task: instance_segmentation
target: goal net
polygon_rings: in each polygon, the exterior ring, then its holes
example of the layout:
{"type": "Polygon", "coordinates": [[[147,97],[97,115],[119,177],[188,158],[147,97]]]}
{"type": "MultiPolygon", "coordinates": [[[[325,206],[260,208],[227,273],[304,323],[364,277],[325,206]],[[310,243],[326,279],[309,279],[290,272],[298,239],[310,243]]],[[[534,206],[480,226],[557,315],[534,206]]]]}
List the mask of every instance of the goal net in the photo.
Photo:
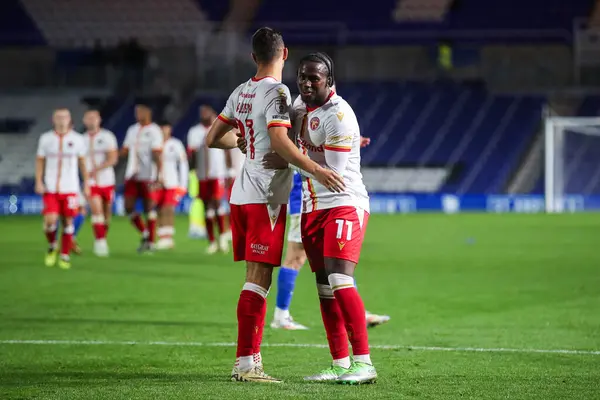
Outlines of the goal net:
{"type": "Polygon", "coordinates": [[[545,207],[547,212],[554,213],[566,212],[584,209],[583,203],[587,197],[600,195],[600,118],[574,117],[548,117],[545,121],[545,207]]]}

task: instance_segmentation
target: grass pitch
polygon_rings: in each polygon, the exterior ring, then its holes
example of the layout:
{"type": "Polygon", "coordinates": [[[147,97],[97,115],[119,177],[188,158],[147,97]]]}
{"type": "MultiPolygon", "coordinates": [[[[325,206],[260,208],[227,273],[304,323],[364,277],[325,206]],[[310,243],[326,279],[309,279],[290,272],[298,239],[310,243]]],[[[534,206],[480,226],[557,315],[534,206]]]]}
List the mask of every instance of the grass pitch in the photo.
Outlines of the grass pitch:
{"type": "MultiPolygon", "coordinates": [[[[292,306],[294,318],[312,329],[296,332],[265,330],[263,355],[267,372],[286,381],[280,385],[239,384],[228,381],[235,354],[236,323],[235,310],[244,275],[243,268],[226,255],[204,256],[205,243],[186,239],[187,221],[179,218],[176,250],[141,257],[135,253],[137,237],[125,219],[116,218],[110,231],[111,258],[98,260],[91,253],[91,228],[88,220],[78,238],[87,253],[73,259],[72,271],[43,267],[45,245],[39,217],[2,217],[0,226],[0,398],[71,399],[266,399],[270,398],[317,399],[600,399],[600,214],[573,215],[443,215],[372,216],[357,275],[359,290],[369,311],[392,315],[388,324],[369,331],[371,344],[391,348],[373,348],[372,355],[380,376],[378,383],[359,387],[303,383],[302,377],[326,367],[330,362],[312,275],[307,267],[299,276],[292,306]],[[554,353],[550,350],[583,350],[582,354],[554,353]]],[[[275,288],[269,298],[268,324],[271,320],[275,288]]]]}

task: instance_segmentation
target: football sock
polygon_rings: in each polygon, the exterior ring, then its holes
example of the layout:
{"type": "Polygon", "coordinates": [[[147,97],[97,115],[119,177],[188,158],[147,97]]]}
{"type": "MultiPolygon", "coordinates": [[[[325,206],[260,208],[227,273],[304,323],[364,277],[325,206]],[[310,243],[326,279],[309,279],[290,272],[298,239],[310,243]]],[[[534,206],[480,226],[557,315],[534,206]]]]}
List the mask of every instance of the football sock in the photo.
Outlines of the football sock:
{"type": "Polygon", "coordinates": [[[103,215],[92,215],[91,220],[93,226],[94,236],[96,240],[101,240],[106,238],[106,227],[104,217],[103,215]]]}
{"type": "Polygon", "coordinates": [[[256,333],[253,349],[253,354],[255,358],[254,360],[256,364],[256,354],[260,357],[260,353],[263,336],[266,316],[267,312],[267,304],[264,300],[262,310],[260,310],[260,317],[258,326],[258,330],[256,333]]]}
{"type": "Polygon", "coordinates": [[[217,223],[220,236],[221,235],[225,232],[225,210],[222,206],[217,209],[217,223]]]}
{"type": "Polygon", "coordinates": [[[289,315],[289,306],[290,306],[296,281],[299,271],[282,266],[279,270],[278,275],[278,281],[276,303],[275,318],[281,317],[283,318],[289,315]]]}
{"type": "Polygon", "coordinates": [[[337,300],[334,296],[332,289],[329,285],[317,284],[318,293],[320,302],[321,313],[328,341],[330,352],[334,361],[334,365],[339,365],[348,368],[350,365],[349,357],[348,340],[344,319],[337,300]]]}
{"type": "Polygon", "coordinates": [[[147,217],[148,237],[149,242],[153,243],[155,242],[156,234],[156,225],[157,213],[154,209],[148,213],[147,217]]]}
{"type": "Polygon", "coordinates": [[[63,229],[61,244],[61,257],[68,259],[72,247],[74,228],[72,224],[70,225],[66,225],[63,229]]]}
{"type": "Polygon", "coordinates": [[[260,325],[264,325],[264,318],[263,313],[265,309],[266,302],[266,298],[268,291],[260,286],[252,283],[245,283],[241,292],[237,308],[238,330],[238,338],[236,356],[239,360],[239,369],[246,370],[252,366],[254,354],[258,352],[254,350],[260,347],[259,339],[260,325]]]}
{"type": "Polygon", "coordinates": [[[356,356],[369,354],[369,350],[367,329],[364,304],[354,285],[354,281],[352,277],[344,274],[334,273],[329,275],[328,279],[335,298],[339,304],[348,333],[349,339],[352,346],[354,356],[356,361],[356,356]]]}
{"type": "Polygon", "coordinates": [[[45,230],[45,234],[49,245],[52,249],[56,248],[56,240],[57,228],[57,224],[55,224],[51,226],[46,226],[45,230]]]}
{"type": "Polygon", "coordinates": [[[138,213],[134,212],[129,215],[130,221],[139,232],[142,233],[146,230],[145,225],[142,219],[138,213]]]}
{"type": "Polygon", "coordinates": [[[81,213],[80,213],[75,216],[73,220],[74,230],[73,236],[76,237],[83,224],[85,221],[85,216],[81,213]]]}
{"type": "Polygon", "coordinates": [[[211,243],[215,241],[214,226],[215,211],[212,209],[210,209],[206,211],[205,216],[205,223],[207,234],[208,239],[211,243]]]}

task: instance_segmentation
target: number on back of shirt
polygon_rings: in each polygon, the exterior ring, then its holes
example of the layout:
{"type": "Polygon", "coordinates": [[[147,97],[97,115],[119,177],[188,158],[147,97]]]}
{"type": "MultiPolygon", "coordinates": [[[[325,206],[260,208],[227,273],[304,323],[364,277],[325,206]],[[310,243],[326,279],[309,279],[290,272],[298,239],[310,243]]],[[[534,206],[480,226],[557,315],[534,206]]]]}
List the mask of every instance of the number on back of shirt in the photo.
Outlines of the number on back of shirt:
{"type": "Polygon", "coordinates": [[[336,219],[335,221],[337,225],[337,228],[336,239],[341,239],[345,236],[346,241],[350,241],[352,238],[352,230],[353,222],[351,221],[340,219],[336,219]],[[344,226],[346,229],[345,235],[344,236],[344,226]]]}
{"type": "Polygon", "coordinates": [[[73,196],[69,196],[71,197],[67,197],[67,208],[71,210],[74,210],[78,208],[78,198],[73,196]]]}

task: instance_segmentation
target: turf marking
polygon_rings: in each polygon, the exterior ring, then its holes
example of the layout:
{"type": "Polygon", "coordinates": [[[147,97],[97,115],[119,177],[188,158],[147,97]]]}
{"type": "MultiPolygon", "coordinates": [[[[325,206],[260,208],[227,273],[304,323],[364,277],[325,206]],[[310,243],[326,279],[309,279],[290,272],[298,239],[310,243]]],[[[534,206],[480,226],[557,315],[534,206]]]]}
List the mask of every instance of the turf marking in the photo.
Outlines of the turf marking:
{"type": "MultiPolygon", "coordinates": [[[[81,345],[85,346],[92,345],[133,346],[162,346],[185,347],[235,347],[237,343],[231,342],[180,342],[158,341],[123,341],[101,340],[0,340],[0,344],[9,345],[81,345]]],[[[369,347],[373,349],[394,350],[435,351],[446,352],[467,352],[490,353],[530,353],[553,354],[580,355],[589,355],[596,356],[600,355],[600,350],[545,349],[525,348],[494,348],[460,347],[422,346],[398,345],[372,345],[369,347]]],[[[263,347],[313,348],[328,348],[326,344],[271,343],[263,343],[263,347]]]]}

